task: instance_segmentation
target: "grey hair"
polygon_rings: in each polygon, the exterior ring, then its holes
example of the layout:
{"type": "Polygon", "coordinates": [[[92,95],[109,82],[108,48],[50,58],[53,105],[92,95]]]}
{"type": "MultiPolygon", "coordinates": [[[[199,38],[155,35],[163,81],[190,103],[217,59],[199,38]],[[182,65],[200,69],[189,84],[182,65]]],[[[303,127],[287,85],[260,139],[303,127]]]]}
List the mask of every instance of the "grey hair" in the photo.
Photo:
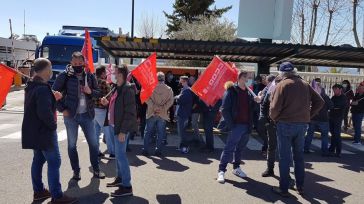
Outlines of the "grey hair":
{"type": "Polygon", "coordinates": [[[159,72],[158,71],[157,76],[158,81],[165,81],[165,74],[163,72],[159,72]]]}

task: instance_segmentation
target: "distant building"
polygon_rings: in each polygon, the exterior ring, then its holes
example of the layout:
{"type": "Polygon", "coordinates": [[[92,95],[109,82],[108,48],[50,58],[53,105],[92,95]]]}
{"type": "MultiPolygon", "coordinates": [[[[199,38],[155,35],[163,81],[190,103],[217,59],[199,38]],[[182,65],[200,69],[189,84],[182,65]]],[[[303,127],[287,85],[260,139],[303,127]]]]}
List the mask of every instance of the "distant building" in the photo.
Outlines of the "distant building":
{"type": "Polygon", "coordinates": [[[6,62],[5,63],[10,66],[13,66],[12,62],[15,60],[16,65],[19,65],[26,60],[34,60],[35,56],[36,46],[37,48],[37,43],[33,40],[26,41],[20,40],[14,40],[14,54],[15,58],[14,60],[13,58],[12,45],[12,40],[7,38],[1,38],[0,36],[0,61],[6,62]]]}

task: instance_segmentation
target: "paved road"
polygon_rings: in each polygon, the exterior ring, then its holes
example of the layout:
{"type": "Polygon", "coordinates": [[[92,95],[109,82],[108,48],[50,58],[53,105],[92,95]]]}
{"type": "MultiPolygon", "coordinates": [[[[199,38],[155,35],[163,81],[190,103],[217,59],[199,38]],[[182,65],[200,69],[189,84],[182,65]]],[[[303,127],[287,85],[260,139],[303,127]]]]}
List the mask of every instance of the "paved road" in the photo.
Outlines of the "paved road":
{"type": "MultiPolygon", "coordinates": [[[[128,153],[132,175],[132,182],[134,190],[134,197],[113,199],[108,195],[113,189],[106,188],[106,183],[112,180],[115,175],[115,161],[101,160],[101,169],[105,171],[107,178],[103,180],[93,179],[90,170],[88,147],[81,131],[78,144],[80,159],[82,180],[77,183],[70,181],[72,173],[67,153],[67,144],[65,130],[62,118],[58,116],[59,122],[59,141],[62,159],[61,174],[62,189],[69,195],[78,197],[81,203],[159,203],[163,204],[180,203],[289,203],[361,203],[364,198],[363,188],[364,184],[364,148],[351,145],[350,141],[344,141],[343,147],[344,151],[341,159],[333,158],[322,158],[319,154],[320,141],[315,138],[313,145],[316,152],[305,156],[306,166],[306,196],[302,197],[292,190],[293,197],[289,199],[283,199],[270,192],[270,186],[279,184],[277,178],[263,178],[259,175],[266,169],[266,163],[260,153],[261,141],[252,136],[243,155],[243,170],[248,174],[249,178],[241,179],[231,174],[231,165],[226,175],[227,183],[219,184],[215,181],[218,165],[218,159],[225,140],[224,136],[215,136],[215,143],[218,149],[214,154],[200,154],[197,149],[193,149],[189,155],[182,155],[175,150],[178,139],[174,133],[168,135],[169,144],[166,148],[165,157],[161,159],[154,157],[145,157],[140,155],[141,141],[140,137],[135,138],[131,143],[132,152],[128,153]]],[[[0,162],[2,166],[0,170],[0,203],[18,204],[31,203],[32,193],[30,175],[30,169],[32,154],[31,150],[21,150],[20,137],[20,131],[22,115],[23,91],[16,91],[9,94],[7,110],[0,112],[0,162]]],[[[103,143],[101,149],[106,150],[103,143]]],[[[274,171],[278,175],[278,167],[274,171]]],[[[46,173],[44,179],[46,184],[46,173]]]]}

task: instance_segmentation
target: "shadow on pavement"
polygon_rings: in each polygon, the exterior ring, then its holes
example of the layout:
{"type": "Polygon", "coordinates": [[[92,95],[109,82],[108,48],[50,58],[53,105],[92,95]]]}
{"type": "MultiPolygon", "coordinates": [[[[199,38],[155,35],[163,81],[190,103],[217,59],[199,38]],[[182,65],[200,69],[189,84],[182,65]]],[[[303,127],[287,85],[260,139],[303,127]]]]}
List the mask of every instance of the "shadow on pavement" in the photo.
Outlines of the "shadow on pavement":
{"type": "Polygon", "coordinates": [[[351,195],[350,193],[333,188],[330,187],[322,184],[319,182],[336,182],[332,180],[313,173],[311,172],[307,172],[306,170],[305,181],[305,195],[302,197],[310,203],[320,203],[323,201],[327,203],[345,203],[344,198],[345,198],[351,195]]]}
{"type": "Polygon", "coordinates": [[[159,204],[181,204],[182,202],[180,196],[177,194],[172,194],[168,195],[157,195],[156,197],[159,204]]]}
{"type": "Polygon", "coordinates": [[[176,161],[174,161],[164,157],[160,158],[154,157],[156,158],[151,157],[150,158],[154,163],[158,165],[157,168],[158,169],[164,170],[167,171],[181,172],[185,171],[189,169],[189,167],[182,164],[176,161]]]}
{"type": "Polygon", "coordinates": [[[149,204],[149,201],[143,198],[136,196],[132,196],[130,197],[114,198],[112,198],[110,199],[111,203],[120,204],[149,204]]]}
{"type": "Polygon", "coordinates": [[[264,202],[268,202],[273,203],[277,201],[281,201],[285,203],[300,203],[297,201],[297,197],[293,196],[289,198],[283,198],[278,195],[274,194],[271,190],[272,186],[265,183],[254,180],[250,178],[246,178],[239,182],[227,179],[226,178],[225,182],[231,184],[236,187],[238,188],[245,189],[247,194],[260,199],[264,201],[264,202]]]}
{"type": "Polygon", "coordinates": [[[71,179],[68,184],[68,188],[67,189],[64,193],[67,195],[78,198],[79,199],[79,203],[104,203],[105,201],[109,196],[109,194],[100,192],[99,188],[100,184],[100,180],[95,178],[92,178],[90,183],[88,186],[81,188],[79,187],[78,182],[71,179]]]}

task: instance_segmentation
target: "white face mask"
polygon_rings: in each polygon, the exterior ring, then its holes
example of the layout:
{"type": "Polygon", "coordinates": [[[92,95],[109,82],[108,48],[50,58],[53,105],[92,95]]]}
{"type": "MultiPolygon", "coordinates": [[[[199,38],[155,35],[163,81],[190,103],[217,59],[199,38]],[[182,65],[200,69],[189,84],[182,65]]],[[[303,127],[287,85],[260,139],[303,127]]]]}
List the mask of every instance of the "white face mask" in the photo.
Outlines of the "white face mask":
{"type": "Polygon", "coordinates": [[[112,74],[111,76],[111,80],[115,85],[117,82],[116,75],[114,74],[112,74]]]}

